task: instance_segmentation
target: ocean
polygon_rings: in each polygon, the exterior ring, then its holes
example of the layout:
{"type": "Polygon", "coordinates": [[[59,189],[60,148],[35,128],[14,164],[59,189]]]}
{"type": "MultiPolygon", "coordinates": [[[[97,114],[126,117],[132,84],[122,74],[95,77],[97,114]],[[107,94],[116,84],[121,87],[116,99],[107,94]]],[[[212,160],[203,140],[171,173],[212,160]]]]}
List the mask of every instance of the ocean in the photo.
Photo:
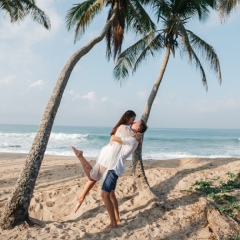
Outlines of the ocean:
{"type": "MultiPolygon", "coordinates": [[[[197,157],[220,158],[232,157],[236,158],[240,158],[240,129],[175,129],[153,128],[149,128],[144,136],[143,149],[143,159],[145,160],[149,159],[162,160],[181,158],[197,157]]],[[[75,156],[70,148],[72,145],[84,151],[84,156],[89,157],[96,158],[101,148],[109,142],[111,127],[91,127],[69,126],[54,126],[50,138],[45,154],[52,155],[75,156]]],[[[38,127],[33,125],[0,125],[0,152],[23,153],[28,153],[30,149],[38,127]]]]}

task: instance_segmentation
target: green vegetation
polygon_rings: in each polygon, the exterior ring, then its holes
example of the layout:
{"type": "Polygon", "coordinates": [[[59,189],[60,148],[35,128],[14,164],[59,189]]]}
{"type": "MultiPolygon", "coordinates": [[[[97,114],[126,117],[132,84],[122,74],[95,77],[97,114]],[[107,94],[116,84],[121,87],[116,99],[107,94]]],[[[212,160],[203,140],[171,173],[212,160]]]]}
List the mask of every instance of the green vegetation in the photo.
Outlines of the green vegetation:
{"type": "Polygon", "coordinates": [[[240,240],[240,232],[239,232],[236,238],[229,238],[226,240],[240,240]]]}
{"type": "MultiPolygon", "coordinates": [[[[203,194],[207,196],[209,198],[215,203],[219,210],[221,212],[231,217],[238,222],[240,222],[240,212],[239,214],[240,206],[240,196],[239,192],[240,186],[240,173],[238,173],[235,177],[235,175],[229,172],[227,174],[228,178],[226,182],[221,181],[223,180],[216,179],[212,181],[202,181],[204,180],[197,181],[192,185],[195,191],[199,193],[199,194],[203,194]]],[[[240,236],[236,239],[240,239],[240,236]]]]}

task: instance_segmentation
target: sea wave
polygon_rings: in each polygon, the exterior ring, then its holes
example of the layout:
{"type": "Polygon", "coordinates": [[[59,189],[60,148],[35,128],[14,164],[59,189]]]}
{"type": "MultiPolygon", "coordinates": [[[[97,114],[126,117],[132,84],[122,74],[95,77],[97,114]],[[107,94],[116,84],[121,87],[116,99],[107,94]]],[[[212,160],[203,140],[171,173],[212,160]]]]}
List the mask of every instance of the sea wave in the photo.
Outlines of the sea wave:
{"type": "Polygon", "coordinates": [[[16,138],[20,139],[25,138],[29,138],[33,139],[35,137],[36,133],[4,133],[0,132],[0,139],[16,138]]]}
{"type": "MultiPolygon", "coordinates": [[[[165,160],[169,159],[184,158],[206,157],[213,158],[240,157],[240,137],[239,139],[240,130],[191,130],[185,129],[181,130],[177,129],[149,129],[144,136],[143,149],[143,159],[165,160]]],[[[99,153],[101,148],[109,142],[109,135],[110,129],[99,127],[68,127],[55,127],[51,133],[45,154],[64,156],[75,156],[70,147],[71,146],[75,146],[84,151],[84,156],[96,158],[99,153]]],[[[37,129],[30,126],[4,126],[0,125],[0,152],[28,153],[30,151],[37,129]]]]}
{"type": "Polygon", "coordinates": [[[53,133],[55,132],[51,133],[50,138],[50,139],[55,140],[61,141],[70,140],[75,140],[86,141],[89,136],[89,134],[74,134],[58,133],[53,133]]]}

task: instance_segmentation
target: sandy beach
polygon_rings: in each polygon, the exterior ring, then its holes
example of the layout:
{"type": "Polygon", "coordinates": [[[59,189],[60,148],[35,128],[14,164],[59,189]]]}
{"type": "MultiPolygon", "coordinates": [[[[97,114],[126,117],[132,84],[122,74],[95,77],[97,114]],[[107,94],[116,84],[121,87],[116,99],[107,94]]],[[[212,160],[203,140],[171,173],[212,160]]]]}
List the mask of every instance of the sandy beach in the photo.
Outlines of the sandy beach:
{"type": "MultiPolygon", "coordinates": [[[[218,159],[202,158],[162,160],[145,160],[144,164],[146,176],[153,191],[160,199],[162,203],[146,202],[139,201],[139,196],[132,173],[132,161],[126,161],[126,169],[124,175],[119,179],[116,194],[119,201],[121,224],[107,233],[101,230],[110,222],[100,195],[101,189],[97,183],[85,200],[78,212],[74,214],[74,209],[76,205],[76,199],[87,179],[76,157],[45,156],[37,181],[29,210],[30,216],[39,226],[25,228],[21,226],[10,230],[0,230],[0,240],[11,239],[100,239],[170,239],[174,240],[187,239],[217,239],[209,226],[206,216],[200,208],[203,200],[199,195],[186,193],[192,188],[192,184],[197,180],[204,180],[209,181],[219,178],[223,181],[227,179],[227,171],[238,175],[240,167],[240,159],[230,158],[218,159]]],[[[0,210],[1,218],[4,206],[24,164],[26,155],[22,154],[0,153],[0,210]]],[[[94,159],[89,159],[90,164],[94,165],[94,159]]]]}

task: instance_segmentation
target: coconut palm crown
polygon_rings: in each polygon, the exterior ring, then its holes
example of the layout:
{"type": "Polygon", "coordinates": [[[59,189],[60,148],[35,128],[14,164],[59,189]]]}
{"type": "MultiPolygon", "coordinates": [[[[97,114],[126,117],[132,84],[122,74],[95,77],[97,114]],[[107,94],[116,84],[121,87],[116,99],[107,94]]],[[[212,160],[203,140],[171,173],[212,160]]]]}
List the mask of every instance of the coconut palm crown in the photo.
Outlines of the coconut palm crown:
{"type": "Polygon", "coordinates": [[[207,78],[202,64],[198,55],[199,52],[207,63],[209,63],[210,68],[216,72],[220,83],[222,82],[219,60],[213,47],[206,42],[191,31],[186,28],[187,23],[197,17],[201,22],[207,18],[209,11],[209,7],[215,7],[214,1],[184,0],[177,1],[173,0],[163,1],[156,1],[152,0],[152,7],[157,18],[157,22],[161,24],[162,27],[158,30],[154,31],[138,41],[126,50],[120,55],[114,70],[114,76],[120,80],[128,77],[130,69],[134,73],[142,61],[150,55],[155,56],[156,54],[164,49],[170,49],[169,54],[175,55],[175,51],[179,49],[182,56],[187,55],[190,63],[195,64],[197,69],[199,69],[202,77],[202,81],[207,90],[207,78]]]}
{"type": "Polygon", "coordinates": [[[130,29],[136,34],[144,34],[149,32],[155,30],[155,25],[143,7],[149,3],[141,0],[88,0],[81,3],[73,5],[75,6],[69,10],[66,18],[66,22],[68,29],[75,28],[75,43],[83,33],[84,34],[86,29],[97,14],[99,14],[105,6],[109,7],[107,22],[111,17],[115,6],[117,5],[117,15],[111,26],[108,30],[106,36],[107,47],[106,52],[107,57],[109,60],[113,53],[114,59],[120,53],[124,35],[124,31],[130,29]]]}
{"type": "Polygon", "coordinates": [[[36,6],[35,1],[36,0],[0,0],[0,10],[5,11],[10,17],[11,22],[23,21],[22,20],[27,16],[31,16],[32,20],[37,22],[42,25],[47,29],[50,29],[51,26],[50,21],[47,15],[40,9],[36,6]]]}

